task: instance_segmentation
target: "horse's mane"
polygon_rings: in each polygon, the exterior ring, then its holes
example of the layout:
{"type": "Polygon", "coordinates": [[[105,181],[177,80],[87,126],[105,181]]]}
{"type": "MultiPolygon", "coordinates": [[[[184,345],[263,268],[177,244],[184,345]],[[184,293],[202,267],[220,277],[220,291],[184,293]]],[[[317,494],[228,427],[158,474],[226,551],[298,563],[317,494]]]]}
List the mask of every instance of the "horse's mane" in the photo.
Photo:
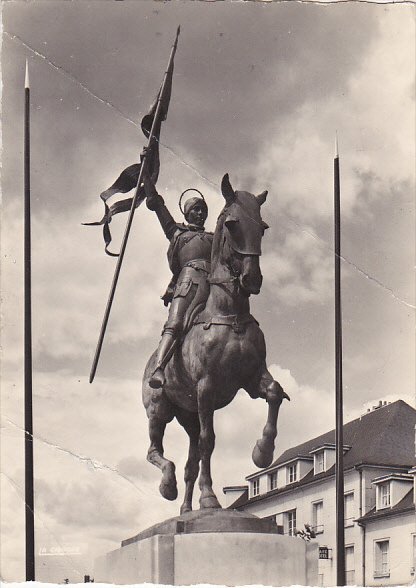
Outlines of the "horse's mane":
{"type": "Polygon", "coordinates": [[[218,217],[214,234],[211,256],[211,272],[212,274],[220,260],[221,249],[224,241],[223,237],[224,223],[229,205],[227,203],[222,210],[218,217]]]}

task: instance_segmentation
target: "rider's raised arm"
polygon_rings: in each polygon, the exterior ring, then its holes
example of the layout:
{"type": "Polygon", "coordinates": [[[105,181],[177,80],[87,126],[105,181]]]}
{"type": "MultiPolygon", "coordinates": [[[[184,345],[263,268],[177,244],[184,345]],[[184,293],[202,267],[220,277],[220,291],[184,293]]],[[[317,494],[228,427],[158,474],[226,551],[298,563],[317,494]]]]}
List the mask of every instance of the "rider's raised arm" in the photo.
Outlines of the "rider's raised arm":
{"type": "Polygon", "coordinates": [[[149,209],[156,212],[157,217],[168,240],[171,240],[177,229],[177,225],[171,214],[167,208],[162,197],[158,194],[154,185],[146,174],[144,181],[146,196],[146,204],[149,209]]]}

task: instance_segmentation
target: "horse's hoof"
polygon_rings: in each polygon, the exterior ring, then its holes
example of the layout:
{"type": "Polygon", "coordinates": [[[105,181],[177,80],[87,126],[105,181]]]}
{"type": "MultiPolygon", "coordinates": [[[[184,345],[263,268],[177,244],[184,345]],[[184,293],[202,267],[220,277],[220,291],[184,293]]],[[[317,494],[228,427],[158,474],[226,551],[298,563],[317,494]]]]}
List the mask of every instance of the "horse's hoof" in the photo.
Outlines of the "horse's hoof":
{"type": "Polygon", "coordinates": [[[270,466],[273,460],[273,446],[269,447],[265,447],[260,440],[258,440],[253,450],[252,455],[252,459],[254,463],[257,467],[262,469],[270,466]]]}
{"type": "Polygon", "coordinates": [[[160,494],[166,499],[170,501],[176,500],[178,493],[176,482],[174,483],[165,483],[162,481],[159,487],[160,494]]]}
{"type": "Polygon", "coordinates": [[[163,470],[163,474],[161,484],[160,482],[159,490],[162,496],[166,499],[172,501],[176,499],[178,494],[175,471],[175,467],[173,463],[166,465],[163,470]]]}
{"type": "Polygon", "coordinates": [[[181,515],[192,511],[192,506],[191,506],[187,504],[183,504],[180,509],[180,513],[181,515]]]}
{"type": "Polygon", "coordinates": [[[215,495],[211,495],[203,498],[201,496],[200,501],[200,509],[204,509],[211,508],[221,509],[222,508],[220,504],[215,495]]]}

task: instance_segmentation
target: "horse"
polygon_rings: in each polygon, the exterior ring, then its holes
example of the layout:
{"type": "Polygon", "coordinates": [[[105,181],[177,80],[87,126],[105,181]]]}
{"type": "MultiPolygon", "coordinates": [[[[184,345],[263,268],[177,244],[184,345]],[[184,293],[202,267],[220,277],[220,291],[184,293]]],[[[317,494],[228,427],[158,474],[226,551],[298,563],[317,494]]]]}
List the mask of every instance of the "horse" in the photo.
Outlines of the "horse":
{"type": "Polygon", "coordinates": [[[191,511],[194,486],[199,474],[200,509],[222,508],[212,488],[211,459],[215,442],[213,419],[215,411],[228,405],[242,387],[253,398],[264,398],[268,404],[268,415],[261,439],[257,440],[251,457],[258,468],[268,467],[273,460],[274,442],[277,435],[277,419],[281,402],[288,396],[266,368],[266,349],[264,336],[257,322],[250,313],[249,296],[260,293],[262,282],[259,260],[261,253],[261,240],[268,226],[261,218],[260,209],[267,196],[267,190],[256,196],[246,191],[235,191],[232,187],[227,173],[220,184],[225,205],[218,218],[213,240],[208,296],[204,310],[197,316],[182,343],[175,351],[165,370],[166,381],[164,387],[157,391],[150,388],[148,382],[155,368],[156,351],[150,358],[144,372],[142,389],[143,401],[149,421],[150,445],[147,456],[148,461],[162,470],[162,478],[159,489],[164,499],[175,500],[178,494],[174,463],[164,456],[163,439],[166,425],[175,418],[189,435],[189,451],[185,469],[185,493],[180,513],[191,511]]]}

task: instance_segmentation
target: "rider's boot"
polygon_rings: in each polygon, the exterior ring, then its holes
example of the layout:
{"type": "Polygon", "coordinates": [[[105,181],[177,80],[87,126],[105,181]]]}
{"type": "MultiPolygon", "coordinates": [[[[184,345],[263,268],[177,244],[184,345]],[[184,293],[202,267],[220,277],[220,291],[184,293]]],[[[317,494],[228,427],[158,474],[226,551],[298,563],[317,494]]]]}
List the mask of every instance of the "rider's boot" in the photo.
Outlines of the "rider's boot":
{"type": "Polygon", "coordinates": [[[165,376],[164,371],[167,364],[172,355],[176,342],[176,337],[171,331],[165,331],[162,336],[157,352],[156,368],[149,380],[150,387],[154,389],[163,388],[165,381],[165,376]]]}

